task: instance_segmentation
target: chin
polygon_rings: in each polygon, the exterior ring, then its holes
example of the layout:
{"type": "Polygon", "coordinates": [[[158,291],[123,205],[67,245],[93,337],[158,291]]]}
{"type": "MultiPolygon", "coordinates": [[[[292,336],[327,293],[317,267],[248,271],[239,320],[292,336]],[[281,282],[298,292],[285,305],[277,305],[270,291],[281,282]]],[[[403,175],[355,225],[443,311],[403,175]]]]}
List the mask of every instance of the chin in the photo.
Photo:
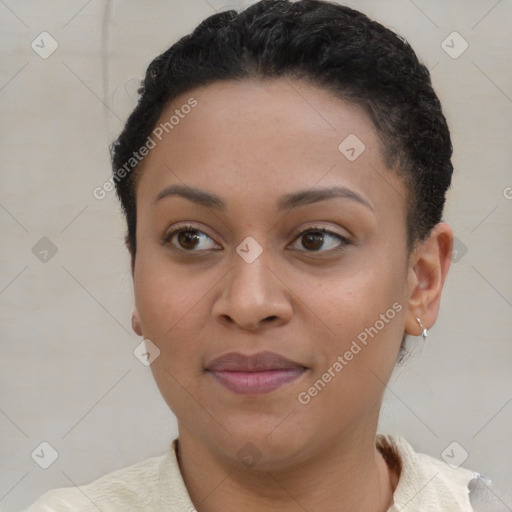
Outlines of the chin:
{"type": "Polygon", "coordinates": [[[277,427],[274,421],[271,429],[267,424],[253,424],[243,427],[239,424],[237,429],[231,424],[228,429],[232,436],[223,436],[222,440],[210,440],[218,453],[230,459],[235,463],[240,464],[250,470],[260,470],[264,471],[284,469],[295,463],[297,463],[310,443],[304,431],[293,426],[285,427],[281,425],[277,427]]]}

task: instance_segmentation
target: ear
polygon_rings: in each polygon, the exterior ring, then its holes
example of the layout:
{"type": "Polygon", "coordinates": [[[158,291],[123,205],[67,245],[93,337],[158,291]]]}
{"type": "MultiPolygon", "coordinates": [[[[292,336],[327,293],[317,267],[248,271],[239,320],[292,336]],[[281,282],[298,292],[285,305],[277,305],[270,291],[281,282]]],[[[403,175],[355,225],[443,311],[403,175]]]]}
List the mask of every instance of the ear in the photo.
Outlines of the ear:
{"type": "Polygon", "coordinates": [[[425,328],[430,329],[437,320],[443,286],[450,267],[453,244],[453,232],[451,226],[444,221],[436,225],[427,239],[419,244],[413,251],[410,258],[407,282],[408,286],[407,314],[405,324],[405,332],[419,337],[422,330],[416,318],[420,319],[425,328]]]}
{"type": "Polygon", "coordinates": [[[140,336],[143,336],[139,312],[138,313],[137,307],[134,307],[132,315],[132,328],[134,332],[140,336]]]}

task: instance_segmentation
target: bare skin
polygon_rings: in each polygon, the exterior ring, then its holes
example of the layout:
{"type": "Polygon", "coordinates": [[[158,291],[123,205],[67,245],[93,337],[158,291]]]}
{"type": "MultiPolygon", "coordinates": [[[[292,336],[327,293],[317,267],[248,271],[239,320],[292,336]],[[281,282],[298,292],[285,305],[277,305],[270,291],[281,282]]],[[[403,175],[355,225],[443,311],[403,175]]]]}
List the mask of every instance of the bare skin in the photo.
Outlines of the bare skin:
{"type": "Polygon", "coordinates": [[[384,164],[381,142],[369,117],[359,108],[307,83],[280,78],[272,81],[219,82],[186,93],[169,105],[160,120],[165,121],[192,96],[199,102],[146,157],[137,184],[137,251],[133,266],[135,301],[133,329],[159,347],[161,353],[151,366],[158,387],[178,419],[180,470],[198,512],[255,511],[387,511],[399,476],[391,471],[374,444],[383,392],[394,368],[404,331],[417,337],[422,333],[416,317],[428,328],[436,322],[443,285],[450,265],[453,234],[449,224],[439,223],[428,239],[408,254],[406,244],[406,187],[399,177],[384,164]],[[268,393],[240,394],[224,387],[205,369],[214,358],[232,352],[250,355],[269,350],[301,364],[306,369],[298,378],[268,393]],[[336,186],[345,187],[363,198],[337,197],[278,211],[278,201],[287,193],[336,186]],[[225,204],[224,210],[203,206],[178,195],[157,196],[170,185],[186,185],[217,195],[225,204]],[[334,364],[370,325],[378,330],[339,371],[332,370],[334,364]],[[337,147],[352,133],[366,146],[352,162],[337,147]],[[249,263],[235,251],[248,236],[253,238],[263,251],[249,263]],[[331,379],[319,392],[308,391],[331,367],[331,379]],[[185,224],[192,224],[192,239],[172,233],[185,224]],[[325,228],[344,238],[319,232],[325,228]],[[307,403],[298,399],[300,393],[310,398],[307,403]]]}

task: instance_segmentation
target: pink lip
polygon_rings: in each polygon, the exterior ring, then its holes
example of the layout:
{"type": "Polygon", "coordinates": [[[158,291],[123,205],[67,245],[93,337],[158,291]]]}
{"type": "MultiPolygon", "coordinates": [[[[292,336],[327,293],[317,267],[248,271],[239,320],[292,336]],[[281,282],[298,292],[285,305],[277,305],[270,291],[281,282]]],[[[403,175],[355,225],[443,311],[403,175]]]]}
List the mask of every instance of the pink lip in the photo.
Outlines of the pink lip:
{"type": "Polygon", "coordinates": [[[262,352],[251,356],[235,353],[230,353],[215,359],[205,369],[221,384],[235,393],[249,394],[265,393],[276,389],[300,377],[306,369],[303,365],[289,360],[272,352],[262,352]]]}

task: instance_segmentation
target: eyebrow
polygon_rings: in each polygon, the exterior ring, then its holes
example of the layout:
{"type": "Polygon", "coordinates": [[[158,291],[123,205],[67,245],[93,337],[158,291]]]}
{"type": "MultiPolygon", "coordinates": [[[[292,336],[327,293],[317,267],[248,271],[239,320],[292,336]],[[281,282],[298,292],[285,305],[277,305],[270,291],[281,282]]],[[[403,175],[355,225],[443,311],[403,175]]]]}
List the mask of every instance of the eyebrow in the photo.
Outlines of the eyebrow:
{"type": "MultiPolygon", "coordinates": [[[[288,210],[330,199],[339,198],[352,200],[366,207],[372,211],[375,211],[373,206],[369,202],[356,192],[343,186],[333,186],[335,187],[318,188],[299,191],[282,196],[277,203],[278,211],[288,210]]],[[[225,211],[226,205],[223,200],[218,196],[208,192],[185,185],[174,184],[165,188],[156,196],[155,203],[164,198],[175,196],[183,197],[199,205],[218,210],[225,211]]]]}

